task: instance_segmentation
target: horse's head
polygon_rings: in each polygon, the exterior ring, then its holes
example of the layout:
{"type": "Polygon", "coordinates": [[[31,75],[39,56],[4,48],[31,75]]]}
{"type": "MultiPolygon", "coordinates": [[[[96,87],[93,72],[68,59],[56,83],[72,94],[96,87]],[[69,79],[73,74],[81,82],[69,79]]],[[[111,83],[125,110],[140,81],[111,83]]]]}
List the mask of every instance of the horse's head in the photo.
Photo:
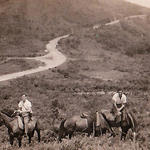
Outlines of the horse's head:
{"type": "Polygon", "coordinates": [[[9,117],[12,117],[13,113],[14,115],[14,110],[12,109],[5,108],[1,110],[1,112],[9,117]]]}
{"type": "Polygon", "coordinates": [[[4,116],[7,116],[9,118],[14,117],[12,115],[14,114],[14,110],[13,109],[9,109],[5,108],[1,110],[0,113],[0,126],[4,125],[5,120],[4,122],[4,116]]]}

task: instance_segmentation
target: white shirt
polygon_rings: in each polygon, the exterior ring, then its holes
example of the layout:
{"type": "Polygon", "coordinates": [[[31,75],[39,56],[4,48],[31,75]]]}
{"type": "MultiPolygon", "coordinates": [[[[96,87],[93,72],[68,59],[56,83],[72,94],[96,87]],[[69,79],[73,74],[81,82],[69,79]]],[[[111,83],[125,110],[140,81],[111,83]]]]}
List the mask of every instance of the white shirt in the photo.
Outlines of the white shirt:
{"type": "Polygon", "coordinates": [[[112,100],[117,104],[123,104],[127,103],[127,99],[125,93],[124,95],[123,93],[121,98],[119,97],[119,93],[117,93],[113,95],[112,100]]]}
{"type": "Polygon", "coordinates": [[[21,108],[22,108],[22,112],[26,112],[27,111],[31,113],[32,113],[32,108],[31,110],[32,105],[30,101],[26,99],[25,102],[21,101],[19,102],[18,107],[21,108]]]}

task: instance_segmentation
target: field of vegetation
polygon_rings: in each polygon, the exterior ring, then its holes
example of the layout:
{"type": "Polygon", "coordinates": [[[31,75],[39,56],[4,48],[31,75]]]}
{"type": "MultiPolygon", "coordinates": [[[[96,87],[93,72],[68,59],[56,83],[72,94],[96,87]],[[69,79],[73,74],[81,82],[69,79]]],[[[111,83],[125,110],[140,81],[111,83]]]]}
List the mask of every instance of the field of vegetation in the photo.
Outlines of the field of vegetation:
{"type": "MultiPolygon", "coordinates": [[[[150,29],[149,9],[144,8],[121,1],[117,0],[103,0],[99,1],[95,0],[91,4],[91,0],[58,0],[44,0],[43,4],[40,0],[35,1],[31,0],[0,0],[0,19],[2,23],[0,25],[0,53],[2,57],[0,57],[0,74],[16,71],[26,68],[36,67],[38,63],[32,62],[28,62],[19,59],[7,61],[7,57],[35,56],[44,54],[45,43],[53,38],[64,34],[71,33],[70,37],[59,42],[58,49],[69,58],[67,62],[60,66],[40,73],[22,77],[11,81],[1,82],[0,87],[0,109],[7,108],[17,109],[17,104],[20,99],[22,94],[27,94],[33,105],[33,109],[34,115],[38,117],[42,126],[41,136],[42,140],[38,145],[36,135],[33,139],[32,143],[28,145],[27,141],[24,137],[23,142],[22,150],[115,150],[120,150],[124,149],[129,150],[150,150],[150,144],[149,140],[150,136],[150,77],[150,40],[150,29]],[[57,119],[69,117],[76,114],[80,114],[83,112],[92,112],[103,108],[110,109],[111,105],[112,92],[114,92],[121,87],[128,97],[129,108],[134,114],[138,123],[138,133],[137,140],[135,144],[130,140],[130,131],[126,141],[120,141],[120,132],[116,129],[118,135],[114,138],[107,138],[107,134],[101,137],[91,138],[84,135],[76,135],[70,140],[64,139],[62,143],[58,143],[53,135],[53,119],[57,119]],[[134,19],[124,20],[125,16],[145,14],[148,16],[143,19],[134,19]],[[110,26],[103,25],[115,19],[121,19],[120,23],[110,26]],[[103,24],[99,29],[93,30],[93,25],[98,24],[103,24]],[[58,114],[54,114],[54,109],[58,109],[58,114]]],[[[7,150],[18,150],[17,143],[12,147],[8,144],[8,137],[6,128],[3,125],[0,129],[0,149],[7,150]]]]}
{"type": "Polygon", "coordinates": [[[40,67],[38,66],[45,65],[40,62],[38,62],[34,60],[18,59],[11,59],[3,58],[5,59],[1,59],[0,62],[0,71],[1,69],[0,74],[1,75],[12,73],[18,72],[30,69],[40,67]]]}
{"type": "MultiPolygon", "coordinates": [[[[107,135],[103,137],[96,139],[97,140],[84,137],[81,141],[81,137],[74,137],[73,140],[65,140],[63,143],[59,144],[54,141],[54,137],[52,135],[52,131],[53,127],[52,122],[56,116],[53,113],[53,108],[58,109],[60,113],[57,117],[58,118],[71,116],[75,114],[79,114],[85,111],[101,110],[103,108],[109,109],[111,106],[111,96],[108,92],[115,91],[118,87],[122,87],[128,95],[129,108],[133,111],[137,119],[139,131],[136,145],[138,149],[149,149],[149,135],[150,137],[149,128],[150,127],[149,120],[149,90],[145,89],[146,84],[141,81],[135,81],[135,83],[128,83],[124,81],[113,82],[109,81],[110,82],[103,81],[99,79],[92,79],[85,76],[79,74],[78,70],[76,70],[77,66],[75,68],[76,63],[68,63],[56,69],[50,70],[37,75],[32,77],[24,77],[17,80],[6,83],[1,84],[0,97],[1,101],[0,104],[2,108],[17,108],[17,103],[21,96],[24,92],[28,94],[33,106],[34,115],[38,116],[42,125],[42,144],[37,144],[36,139],[33,139],[33,142],[29,148],[26,140],[23,141],[24,149],[60,149],[63,147],[62,149],[77,149],[76,144],[85,149],[89,147],[94,147],[99,143],[103,149],[113,149],[113,147],[120,149],[126,147],[129,149],[133,149],[133,144],[129,138],[124,142],[119,142],[119,134],[116,138],[106,139],[107,135]],[[96,93],[104,90],[105,94],[100,95],[96,93]],[[94,143],[91,143],[91,140],[94,140],[94,143]],[[83,94],[78,94],[82,92],[83,94]],[[120,143],[118,146],[118,142],[120,143]]],[[[3,136],[1,136],[1,142],[6,143],[1,145],[4,150],[6,145],[10,149],[14,149],[9,146],[8,141],[7,130],[3,126],[0,131],[3,136]]],[[[17,149],[17,146],[14,147],[17,149]]]]}

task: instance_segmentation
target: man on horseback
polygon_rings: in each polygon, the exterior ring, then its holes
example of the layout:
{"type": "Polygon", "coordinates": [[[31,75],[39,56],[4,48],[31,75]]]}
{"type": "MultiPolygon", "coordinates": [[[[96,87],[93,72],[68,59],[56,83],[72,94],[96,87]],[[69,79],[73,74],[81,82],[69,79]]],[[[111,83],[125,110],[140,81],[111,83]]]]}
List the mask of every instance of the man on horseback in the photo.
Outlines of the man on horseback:
{"type": "Polygon", "coordinates": [[[112,98],[113,104],[112,112],[114,113],[116,109],[117,111],[117,115],[120,116],[125,109],[126,107],[127,102],[127,98],[125,94],[124,94],[122,90],[119,89],[117,92],[117,93],[114,94],[112,98]]]}
{"type": "Polygon", "coordinates": [[[32,116],[32,105],[30,101],[28,100],[26,95],[22,95],[22,98],[18,105],[19,109],[20,110],[18,110],[22,117],[23,117],[25,129],[25,135],[27,135],[28,131],[28,123],[30,120],[32,116]]]}

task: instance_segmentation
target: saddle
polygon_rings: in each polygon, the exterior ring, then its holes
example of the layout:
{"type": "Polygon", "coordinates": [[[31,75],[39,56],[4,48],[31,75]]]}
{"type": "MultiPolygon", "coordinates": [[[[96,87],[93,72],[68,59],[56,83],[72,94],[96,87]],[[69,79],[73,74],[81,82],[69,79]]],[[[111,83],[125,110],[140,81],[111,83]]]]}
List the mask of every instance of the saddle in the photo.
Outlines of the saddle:
{"type": "Polygon", "coordinates": [[[84,112],[79,116],[82,118],[86,118],[87,120],[88,114],[84,112]]]}
{"type": "Polygon", "coordinates": [[[23,130],[24,130],[24,122],[22,117],[18,116],[17,116],[19,128],[23,130]]]}
{"type": "MultiPolygon", "coordinates": [[[[24,130],[24,118],[21,114],[16,116],[18,120],[18,124],[20,129],[24,130]]],[[[28,118],[29,116],[29,122],[32,121],[32,114],[29,114],[28,118]]]]}
{"type": "Polygon", "coordinates": [[[115,115],[109,110],[102,109],[101,112],[101,114],[105,116],[108,120],[113,121],[115,120],[115,115]]]}

